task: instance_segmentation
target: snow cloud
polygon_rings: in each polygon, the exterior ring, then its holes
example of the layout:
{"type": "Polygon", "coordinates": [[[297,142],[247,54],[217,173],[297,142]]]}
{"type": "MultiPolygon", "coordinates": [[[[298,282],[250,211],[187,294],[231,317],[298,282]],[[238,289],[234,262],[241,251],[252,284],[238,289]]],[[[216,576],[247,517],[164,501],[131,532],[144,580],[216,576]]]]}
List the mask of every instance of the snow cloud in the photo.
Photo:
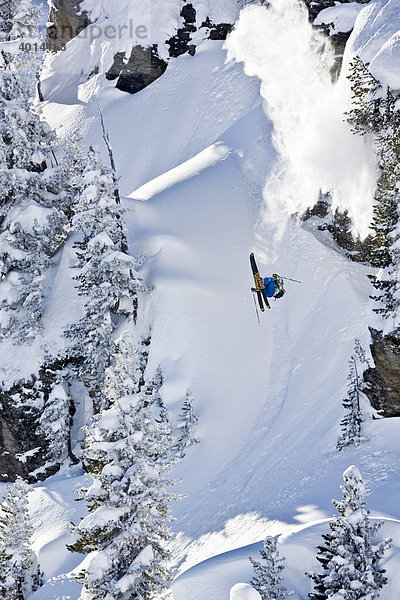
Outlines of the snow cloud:
{"type": "Polygon", "coordinates": [[[228,58],[244,63],[244,71],[250,76],[257,76],[261,82],[261,94],[265,101],[265,109],[273,124],[273,143],[277,152],[277,161],[265,187],[266,222],[275,224],[277,233],[282,232],[290,214],[301,212],[315,204],[320,190],[332,192],[334,205],[348,211],[353,220],[356,233],[366,236],[371,218],[373,194],[376,180],[375,158],[371,144],[363,138],[353,135],[344,119],[344,113],[349,107],[349,95],[347,79],[332,84],[331,71],[334,64],[333,51],[328,40],[313,29],[309,23],[307,10],[299,0],[271,0],[269,7],[250,5],[241,12],[237,25],[227,41],[228,58]]]}

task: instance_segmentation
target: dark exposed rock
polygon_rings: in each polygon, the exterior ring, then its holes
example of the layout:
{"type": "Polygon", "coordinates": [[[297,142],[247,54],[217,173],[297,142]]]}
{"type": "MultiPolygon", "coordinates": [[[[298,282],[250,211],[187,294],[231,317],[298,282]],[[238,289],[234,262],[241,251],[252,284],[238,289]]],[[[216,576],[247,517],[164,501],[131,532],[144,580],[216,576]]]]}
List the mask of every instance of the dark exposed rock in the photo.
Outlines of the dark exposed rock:
{"type": "Polygon", "coordinates": [[[167,67],[167,63],[163,60],[159,58],[157,46],[153,45],[152,47],[144,48],[141,46],[134,46],[127,62],[125,53],[117,53],[114,57],[114,62],[112,66],[106,74],[107,79],[112,80],[118,79],[116,87],[120,90],[133,94],[138,92],[160,77],[165,71],[167,67]]]}
{"type": "MultiPolygon", "coordinates": [[[[125,53],[120,52],[115,55],[113,64],[105,75],[108,80],[118,80],[116,87],[120,90],[133,94],[139,92],[160,77],[165,71],[167,67],[167,62],[161,59],[158,52],[158,47],[154,45],[148,49],[141,46],[133,46],[131,55],[128,61],[125,53]]],[[[193,56],[196,51],[196,46],[191,43],[192,39],[192,35],[196,30],[196,11],[192,4],[185,4],[181,11],[181,15],[184,20],[184,26],[177,31],[176,35],[165,42],[169,47],[169,53],[170,57],[177,57],[187,53],[193,56]]]]}
{"type": "Polygon", "coordinates": [[[400,416],[400,340],[396,337],[392,335],[383,336],[383,332],[370,328],[372,338],[371,351],[376,367],[367,369],[364,373],[364,380],[366,384],[364,391],[370,401],[372,406],[384,416],[389,417],[400,416]]]}
{"type": "Polygon", "coordinates": [[[47,30],[47,46],[50,50],[55,52],[60,50],[65,47],[66,43],[75,37],[91,23],[87,11],[81,11],[80,6],[83,0],[53,0],[49,15],[50,26],[47,30]]]}
{"type": "MultiPolygon", "coordinates": [[[[70,361],[66,360],[58,360],[51,364],[42,366],[37,376],[33,376],[29,381],[22,381],[7,390],[0,390],[0,401],[1,405],[0,418],[0,481],[14,481],[17,475],[31,481],[44,479],[58,471],[60,464],[55,464],[44,469],[48,459],[46,447],[46,440],[38,432],[39,419],[44,406],[48,401],[52,390],[61,372],[69,365],[70,361]],[[38,469],[42,470],[40,474],[35,477],[31,474],[38,469]]],[[[77,462],[70,446],[65,450],[72,462],[77,462]]],[[[75,409],[71,402],[70,409],[71,423],[75,409]]]]}
{"type": "Polygon", "coordinates": [[[234,26],[233,24],[223,23],[215,25],[208,17],[205,22],[202,23],[201,28],[207,28],[209,31],[208,38],[212,40],[225,40],[227,36],[232,30],[234,26]]]}
{"type": "Polygon", "coordinates": [[[330,26],[324,24],[322,25],[314,26],[314,28],[318,30],[323,32],[329,39],[333,47],[334,51],[335,64],[331,72],[332,74],[332,79],[335,80],[339,77],[342,64],[343,58],[344,53],[347,42],[351,34],[351,31],[332,34],[330,34],[330,26]]]}
{"type": "Polygon", "coordinates": [[[232,24],[224,23],[219,23],[221,24],[214,25],[210,30],[209,39],[214,40],[224,40],[226,39],[228,34],[232,31],[233,27],[233,25],[232,24]]]}
{"type": "Polygon", "coordinates": [[[0,420],[0,481],[14,481],[18,474],[25,479],[29,479],[29,473],[43,464],[42,460],[43,448],[43,441],[36,433],[38,414],[38,410],[35,406],[36,402],[36,392],[35,388],[36,378],[30,381],[13,386],[10,390],[0,392],[1,409],[0,420]],[[17,456],[32,452],[35,448],[39,448],[38,452],[28,457],[24,461],[18,460],[17,456]]]}
{"type": "MultiPolygon", "coordinates": [[[[191,44],[192,38],[192,34],[197,31],[196,24],[196,11],[192,4],[185,4],[181,11],[181,15],[184,20],[184,26],[177,31],[176,35],[172,37],[166,42],[169,47],[169,52],[170,56],[175,58],[184,54],[188,53],[193,56],[196,51],[196,46],[191,44]]],[[[204,28],[208,29],[208,39],[215,40],[225,40],[228,34],[233,28],[232,24],[226,23],[214,24],[208,17],[202,24],[200,28],[204,28]]]]}
{"type": "Polygon", "coordinates": [[[169,53],[170,57],[176,58],[188,52],[189,54],[194,55],[196,50],[196,46],[190,43],[192,40],[192,35],[197,29],[195,24],[196,20],[196,11],[192,4],[185,4],[180,14],[183,17],[184,23],[183,27],[178,29],[177,33],[165,42],[169,47],[169,53]]]}
{"type": "Polygon", "coordinates": [[[11,410],[6,396],[0,392],[1,409],[0,420],[0,481],[14,481],[18,475],[27,480],[28,474],[27,465],[18,460],[16,456],[22,454],[35,447],[31,442],[31,436],[27,434],[32,430],[27,415],[24,410],[21,415],[17,410],[11,410]]]}
{"type": "Polygon", "coordinates": [[[109,80],[113,80],[117,79],[125,67],[126,65],[126,53],[122,52],[119,52],[114,55],[114,60],[113,64],[110,68],[106,73],[106,78],[109,80]]]}
{"type": "Polygon", "coordinates": [[[335,80],[339,77],[345,49],[346,45],[352,31],[346,32],[342,32],[330,35],[330,29],[329,25],[317,25],[319,26],[314,26],[316,30],[322,31],[329,39],[334,49],[334,54],[335,62],[334,66],[332,70],[332,79],[335,80]]]}
{"type": "Polygon", "coordinates": [[[332,211],[330,194],[321,194],[319,200],[312,208],[308,209],[301,217],[304,222],[308,222],[308,228],[314,232],[329,232],[336,243],[344,252],[347,257],[356,262],[368,262],[369,254],[369,236],[364,241],[359,238],[355,238],[352,232],[351,221],[346,211],[342,212],[337,209],[333,212],[332,211]]]}
{"type": "Polygon", "coordinates": [[[193,5],[189,3],[190,4],[184,4],[186,5],[182,8],[181,15],[184,19],[185,24],[191,24],[189,23],[195,24],[196,20],[196,10],[193,6],[193,5]]]}
{"type": "Polygon", "coordinates": [[[188,29],[179,29],[176,35],[169,39],[166,43],[169,47],[169,54],[171,58],[176,58],[188,52],[192,55],[194,55],[196,50],[196,46],[194,44],[190,44],[191,40],[191,36],[188,29]]]}
{"type": "Polygon", "coordinates": [[[331,35],[330,39],[333,45],[335,52],[335,66],[332,73],[334,81],[339,77],[346,45],[351,33],[351,31],[344,33],[339,33],[331,35]]]}
{"type": "Polygon", "coordinates": [[[100,70],[99,66],[97,64],[94,69],[89,73],[88,78],[89,79],[94,76],[98,74],[99,74],[100,70]]]}

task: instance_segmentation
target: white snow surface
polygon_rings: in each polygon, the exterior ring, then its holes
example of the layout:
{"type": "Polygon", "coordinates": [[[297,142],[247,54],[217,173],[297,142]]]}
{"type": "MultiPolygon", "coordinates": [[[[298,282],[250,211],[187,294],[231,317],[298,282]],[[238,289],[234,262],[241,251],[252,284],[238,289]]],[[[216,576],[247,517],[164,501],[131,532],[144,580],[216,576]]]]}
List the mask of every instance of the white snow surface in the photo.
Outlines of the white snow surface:
{"type": "MultiPolygon", "coordinates": [[[[194,399],[194,412],[199,418],[196,436],[201,442],[191,448],[173,475],[183,479],[177,490],[187,497],[174,505],[176,539],[173,546],[177,569],[173,590],[174,600],[220,600],[249,598],[252,573],[248,557],[258,558],[265,535],[280,535],[279,550],[286,558],[285,585],[298,599],[306,597],[311,585],[303,573],[315,566],[315,551],[334,511],[330,499],[340,497],[341,474],[352,463],[358,467],[374,493],[367,500],[373,516],[385,518],[384,534],[395,539],[386,563],[391,583],[379,595],[384,600],[400,597],[399,516],[400,418],[368,420],[363,428],[367,443],[337,453],[335,448],[347,385],[348,361],[357,336],[368,350],[371,319],[369,269],[346,259],[333,244],[324,244],[287,212],[277,238],[277,221],[263,219],[272,201],[263,188],[276,174],[277,155],[276,130],[287,127],[280,110],[264,112],[263,101],[269,98],[266,70],[245,75],[242,64],[227,60],[221,42],[202,42],[195,57],[184,56],[172,61],[163,77],[134,97],[116,90],[102,77],[64,76],[71,51],[79,68],[90,69],[109,49],[95,44],[89,57],[78,42],[72,42],[48,64],[45,115],[65,138],[78,129],[88,144],[98,144],[106,160],[97,107],[102,107],[113,146],[128,219],[130,251],[135,255],[148,255],[139,273],[152,292],[140,297],[138,328],[153,325],[149,375],[160,365],[165,377],[161,396],[175,418],[189,388],[194,399]],[[303,281],[299,284],[286,282],[287,294],[257,320],[250,290],[252,283],[248,255],[255,249],[261,274],[277,273],[303,281]]],[[[65,545],[73,540],[68,524],[85,516],[85,502],[75,502],[78,488],[91,485],[77,468],[67,468],[34,489],[30,506],[36,525],[34,544],[48,583],[30,597],[35,600],[77,599],[81,590],[72,577],[92,560],[66,551],[65,545]]],[[[70,271],[73,238],[55,258],[49,281],[45,316],[46,336],[32,347],[20,346],[17,354],[8,341],[2,345],[2,377],[10,383],[38,368],[45,353],[55,353],[63,346],[62,327],[80,317],[81,306],[70,271]]],[[[319,133],[303,106],[318,101],[299,77],[293,84],[299,103],[291,104],[301,134],[296,143],[296,156],[291,165],[298,181],[307,176],[319,179],[307,169],[303,174],[299,151],[309,152],[308,132],[319,133]]],[[[329,154],[329,172],[336,172],[349,147],[335,128],[337,120],[324,122],[324,142],[337,150],[329,154]]],[[[361,10],[353,36],[352,49],[370,17],[394,2],[377,0],[361,10]]],[[[249,7],[245,12],[260,36],[270,29],[258,7],[249,7]]],[[[253,44],[244,62],[247,73],[250,60],[259,65],[266,47],[253,44]]],[[[289,71],[276,64],[271,74],[275,88],[286,85],[289,71]]],[[[74,428],[75,436],[89,413],[83,392],[74,428]]],[[[365,211],[365,195],[358,197],[352,186],[354,215],[365,211]]],[[[396,33],[394,24],[383,21],[386,41],[396,33]]],[[[367,160],[364,171],[372,181],[375,175],[367,160]]],[[[295,49],[290,45],[284,58],[287,66],[295,49]]],[[[215,9],[226,10],[228,2],[215,2],[215,9]]],[[[109,7],[119,16],[122,2],[109,7]]],[[[288,188],[276,188],[276,198],[288,188]]]]}
{"type": "Polygon", "coordinates": [[[349,32],[354,28],[354,25],[359,13],[363,8],[364,6],[357,2],[351,2],[347,3],[335,2],[335,5],[322,10],[319,13],[314,21],[314,25],[330,25],[329,29],[330,35],[349,32]]]}
{"type": "MultiPolygon", "coordinates": [[[[233,590],[235,600],[253,600],[249,588],[243,582],[248,582],[252,578],[253,572],[249,560],[249,556],[256,560],[260,559],[260,551],[263,547],[263,543],[257,543],[233,550],[206,561],[189,570],[178,578],[173,585],[174,598],[180,600],[200,600],[208,598],[228,599],[233,590]]],[[[279,553],[286,558],[285,564],[283,585],[290,591],[294,591],[293,600],[302,600],[308,597],[311,585],[303,573],[319,569],[315,556],[315,548],[323,541],[321,536],[329,531],[328,519],[315,521],[306,525],[292,525],[288,531],[279,538],[279,553]]],[[[400,522],[396,520],[387,520],[380,532],[381,537],[393,537],[393,545],[382,564],[389,574],[389,584],[378,594],[381,600],[392,600],[397,597],[400,592],[400,578],[398,569],[399,561],[399,548],[400,522]]]]}
{"type": "Polygon", "coordinates": [[[388,86],[395,90],[400,90],[400,0],[373,0],[362,9],[357,19],[346,49],[344,60],[345,67],[354,55],[360,56],[364,62],[370,63],[369,68],[373,75],[383,84],[383,89],[388,86]]]}
{"type": "Polygon", "coordinates": [[[233,586],[230,591],[230,600],[258,600],[262,597],[260,595],[251,585],[242,583],[238,583],[233,586]]]}

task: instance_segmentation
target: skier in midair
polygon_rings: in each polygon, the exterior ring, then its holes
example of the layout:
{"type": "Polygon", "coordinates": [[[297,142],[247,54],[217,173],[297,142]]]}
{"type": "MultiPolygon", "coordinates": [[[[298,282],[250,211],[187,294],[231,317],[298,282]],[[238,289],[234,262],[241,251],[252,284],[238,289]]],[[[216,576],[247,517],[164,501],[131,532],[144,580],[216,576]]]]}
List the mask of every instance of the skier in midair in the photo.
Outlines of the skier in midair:
{"type": "MultiPolygon", "coordinates": [[[[273,297],[277,299],[282,297],[285,294],[284,283],[283,279],[277,274],[273,274],[272,277],[267,277],[263,278],[264,283],[265,287],[263,291],[267,297],[273,297]]],[[[251,288],[252,291],[256,291],[256,288],[251,288]]]]}

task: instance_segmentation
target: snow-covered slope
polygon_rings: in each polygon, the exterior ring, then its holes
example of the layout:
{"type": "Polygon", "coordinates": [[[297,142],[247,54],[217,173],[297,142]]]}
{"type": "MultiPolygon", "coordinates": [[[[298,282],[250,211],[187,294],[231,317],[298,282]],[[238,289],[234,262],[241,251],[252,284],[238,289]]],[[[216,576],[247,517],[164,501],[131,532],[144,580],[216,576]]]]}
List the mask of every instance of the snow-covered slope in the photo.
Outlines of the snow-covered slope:
{"type": "Polygon", "coordinates": [[[400,87],[399,69],[400,59],[400,3],[396,0],[374,0],[367,4],[359,14],[352,34],[347,45],[344,60],[345,64],[354,55],[360,56],[364,62],[370,63],[370,71],[384,86],[388,86],[397,91],[400,87]]]}
{"type": "MultiPolygon", "coordinates": [[[[76,129],[85,135],[85,140],[104,148],[97,107],[101,107],[114,150],[118,171],[121,176],[121,192],[127,196],[143,184],[198,154],[215,140],[259,101],[258,90],[260,84],[248,80],[239,66],[225,63],[226,54],[222,50],[222,42],[210,41],[199,48],[195,57],[185,55],[171,61],[165,74],[142,92],[133,96],[115,89],[113,82],[107,82],[103,74],[81,84],[75,80],[71,85],[60,76],[53,87],[44,113],[53,125],[62,127],[61,132],[64,136],[76,129]],[[125,140],[121,143],[121,132],[125,140]]],[[[62,54],[60,60],[68,60],[67,54],[62,54]]]]}
{"type": "MultiPolygon", "coordinates": [[[[137,256],[144,251],[148,257],[140,273],[147,285],[154,286],[149,302],[140,304],[139,322],[152,321],[151,370],[160,364],[164,372],[163,399],[175,416],[189,386],[200,422],[196,435],[200,440],[175,471],[186,498],[174,506],[176,539],[174,549],[180,575],[173,586],[174,600],[227,599],[231,585],[251,578],[248,554],[256,558],[264,535],[286,533],[281,550],[288,560],[287,585],[302,599],[310,588],[303,575],[314,559],[314,549],[332,511],[331,498],[338,497],[342,471],[350,464],[357,464],[374,492],[369,504],[372,512],[394,520],[386,525],[395,542],[388,568],[393,581],[381,597],[387,600],[397,597],[400,585],[395,576],[400,532],[398,522],[399,419],[368,421],[365,432],[368,441],[359,448],[337,452],[335,448],[347,384],[348,362],[356,336],[367,347],[370,320],[368,268],[348,261],[333,247],[326,246],[292,218],[288,218],[278,239],[275,235],[276,221],[259,222],[265,208],[263,191],[276,159],[271,124],[262,106],[269,89],[260,94],[260,81],[244,74],[242,65],[227,61],[222,42],[203,41],[194,57],[184,56],[170,62],[166,74],[134,97],[118,91],[99,74],[88,80],[67,69],[68,52],[72,52],[79,65],[83,63],[81,41],[72,41],[65,53],[60,53],[48,68],[45,85],[45,117],[66,137],[78,129],[87,144],[103,145],[97,105],[102,108],[114,151],[128,218],[130,251],[137,256]],[[262,274],[277,273],[301,280],[302,284],[287,282],[287,294],[262,316],[258,325],[252,297],[248,254],[255,248],[262,274]]],[[[36,487],[31,509],[39,528],[34,543],[46,568],[47,584],[32,597],[41,600],[79,596],[79,587],[71,580],[70,570],[79,568],[80,557],[67,553],[68,522],[79,517],[73,498],[83,478],[77,469],[61,473],[36,487]]],[[[55,329],[59,312],[67,319],[62,274],[68,263],[68,245],[60,260],[46,317],[55,329]]],[[[324,142],[332,145],[330,158],[341,139],[329,124],[324,142]]],[[[307,132],[307,114],[303,103],[296,117],[300,132],[307,132]]],[[[90,70],[99,59],[100,49],[95,47],[84,68],[90,70]]],[[[297,140],[296,156],[307,149],[307,138],[297,140]]],[[[378,4],[379,0],[362,10],[357,23],[378,4]]],[[[214,5],[222,10],[231,3],[219,2],[214,5]]],[[[70,289],[67,294],[72,304],[75,297],[70,289]]],[[[395,32],[391,23],[387,39],[395,32]]],[[[366,208],[362,197],[357,207],[366,208]]],[[[295,93],[302,99],[301,87],[295,93]]]]}
{"type": "MultiPolygon", "coordinates": [[[[177,579],[173,586],[174,598],[181,600],[201,600],[205,597],[221,598],[229,598],[229,591],[240,582],[248,582],[253,575],[249,557],[258,560],[262,544],[256,543],[224,553],[189,570],[177,579]]],[[[280,549],[285,558],[285,575],[284,584],[288,591],[295,592],[294,598],[308,598],[309,584],[304,574],[317,567],[315,556],[315,547],[321,543],[322,535],[328,531],[328,519],[314,521],[308,525],[291,525],[283,534],[280,539],[280,549]]],[[[399,520],[387,520],[381,531],[383,537],[392,536],[396,540],[383,566],[391,573],[389,585],[381,592],[379,597],[383,600],[391,600],[398,597],[400,590],[400,579],[398,571],[398,563],[400,524],[399,520]]],[[[238,598],[246,600],[247,596],[238,594],[238,598]]],[[[271,534],[266,527],[266,533],[271,534]]]]}

